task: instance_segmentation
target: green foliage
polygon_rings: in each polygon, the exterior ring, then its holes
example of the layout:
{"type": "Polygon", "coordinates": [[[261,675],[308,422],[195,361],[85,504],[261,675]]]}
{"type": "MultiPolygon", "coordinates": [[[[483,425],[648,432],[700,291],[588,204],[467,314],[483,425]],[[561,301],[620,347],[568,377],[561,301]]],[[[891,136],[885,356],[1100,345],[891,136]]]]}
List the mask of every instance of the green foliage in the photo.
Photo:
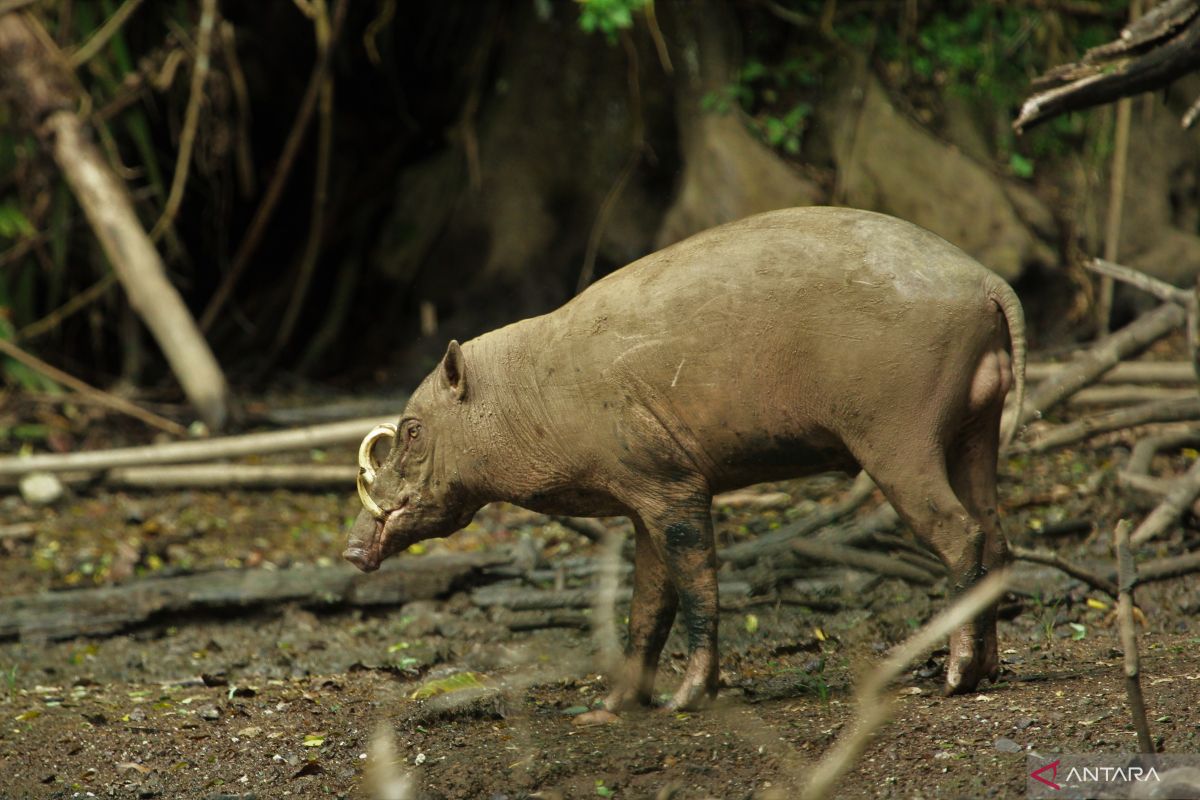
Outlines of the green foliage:
{"type": "Polygon", "coordinates": [[[701,99],[702,109],[724,114],[737,107],[749,115],[749,125],[765,143],[790,155],[799,155],[804,134],[813,110],[812,104],[803,98],[817,85],[819,70],[824,58],[820,53],[810,52],[804,57],[793,57],[771,66],[757,59],[749,59],[739,72],[737,79],[718,92],[710,92],[701,99]]]}
{"type": "Polygon", "coordinates": [[[28,219],[11,200],[0,201],[0,237],[12,240],[34,235],[36,231],[28,219]]]}
{"type": "Polygon", "coordinates": [[[605,34],[609,41],[615,43],[617,35],[620,31],[629,29],[633,23],[633,13],[645,7],[648,0],[577,0],[581,5],[579,22],[580,28],[587,33],[600,32],[605,34]]]}

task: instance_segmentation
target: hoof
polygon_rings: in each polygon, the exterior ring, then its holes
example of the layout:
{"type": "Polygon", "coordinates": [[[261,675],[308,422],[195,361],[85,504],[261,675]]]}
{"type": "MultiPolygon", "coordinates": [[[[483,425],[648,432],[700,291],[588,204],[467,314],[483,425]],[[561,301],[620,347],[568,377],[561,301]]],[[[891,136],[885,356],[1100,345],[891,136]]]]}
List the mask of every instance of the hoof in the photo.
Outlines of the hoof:
{"type": "Polygon", "coordinates": [[[584,727],[614,724],[621,722],[621,718],[616,714],[606,709],[596,709],[596,710],[585,712],[575,716],[572,721],[573,725],[584,727]]]}

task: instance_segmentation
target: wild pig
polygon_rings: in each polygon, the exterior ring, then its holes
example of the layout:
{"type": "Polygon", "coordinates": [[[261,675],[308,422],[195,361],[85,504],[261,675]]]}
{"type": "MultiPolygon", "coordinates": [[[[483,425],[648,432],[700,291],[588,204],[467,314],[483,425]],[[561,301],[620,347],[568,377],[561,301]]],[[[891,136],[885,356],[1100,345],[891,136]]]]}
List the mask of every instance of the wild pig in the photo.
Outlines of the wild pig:
{"type": "MultiPolygon", "coordinates": [[[[628,515],[636,531],[634,586],[625,665],[605,703],[610,711],[649,701],[661,650],[680,606],[688,638],[689,664],[668,708],[693,708],[717,690],[717,567],[710,503],[715,492],[834,469],[865,468],[904,519],[948,566],[955,590],[962,591],[1008,558],[996,511],[996,471],[1004,397],[1015,383],[1019,407],[1024,389],[1024,318],[1017,296],[1003,280],[939,237],[909,223],[875,213],[839,208],[800,208],[766,213],[708,230],[617,270],[552,313],[518,322],[460,345],[452,341],[442,361],[414,392],[395,428],[372,431],[360,452],[362,501],[344,557],[365,572],[417,541],[458,531],[487,502],[503,500],[540,512],[581,516],[628,515]],[[396,439],[382,466],[369,453],[377,438],[391,435],[396,439]]],[[[953,635],[947,674],[948,692],[968,691],[998,671],[994,608],[953,635]]]]}

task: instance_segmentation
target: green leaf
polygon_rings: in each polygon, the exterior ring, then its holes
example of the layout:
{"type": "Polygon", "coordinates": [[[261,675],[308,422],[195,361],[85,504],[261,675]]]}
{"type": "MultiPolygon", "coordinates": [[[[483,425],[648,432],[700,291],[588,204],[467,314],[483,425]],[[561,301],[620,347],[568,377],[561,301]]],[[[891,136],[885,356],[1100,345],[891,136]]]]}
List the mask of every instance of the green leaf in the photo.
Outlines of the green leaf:
{"type": "Polygon", "coordinates": [[[480,675],[473,672],[462,672],[443,678],[428,681],[410,695],[410,699],[417,700],[423,700],[437,695],[449,693],[466,689],[483,688],[485,685],[480,675]]]}
{"type": "Polygon", "coordinates": [[[1081,640],[1085,638],[1087,634],[1087,629],[1085,625],[1077,623],[1068,623],[1068,627],[1070,627],[1072,631],[1071,635],[1071,639],[1075,641],[1081,640]]]}
{"type": "Polygon", "coordinates": [[[1031,179],[1034,173],[1034,166],[1032,161],[1015,152],[1010,155],[1010,169],[1015,176],[1024,179],[1031,179]]]}

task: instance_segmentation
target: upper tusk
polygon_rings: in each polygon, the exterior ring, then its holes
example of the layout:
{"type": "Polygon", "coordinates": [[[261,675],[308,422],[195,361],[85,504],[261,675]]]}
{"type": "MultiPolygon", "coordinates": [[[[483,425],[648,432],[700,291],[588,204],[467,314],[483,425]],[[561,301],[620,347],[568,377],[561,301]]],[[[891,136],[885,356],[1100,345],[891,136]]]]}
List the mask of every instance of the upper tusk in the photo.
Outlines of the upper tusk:
{"type": "Polygon", "coordinates": [[[394,439],[398,433],[395,425],[390,423],[381,423],[373,428],[364,438],[360,445],[358,453],[358,466],[368,485],[374,482],[375,474],[378,464],[375,460],[373,450],[376,443],[380,438],[386,437],[394,439]]]}

